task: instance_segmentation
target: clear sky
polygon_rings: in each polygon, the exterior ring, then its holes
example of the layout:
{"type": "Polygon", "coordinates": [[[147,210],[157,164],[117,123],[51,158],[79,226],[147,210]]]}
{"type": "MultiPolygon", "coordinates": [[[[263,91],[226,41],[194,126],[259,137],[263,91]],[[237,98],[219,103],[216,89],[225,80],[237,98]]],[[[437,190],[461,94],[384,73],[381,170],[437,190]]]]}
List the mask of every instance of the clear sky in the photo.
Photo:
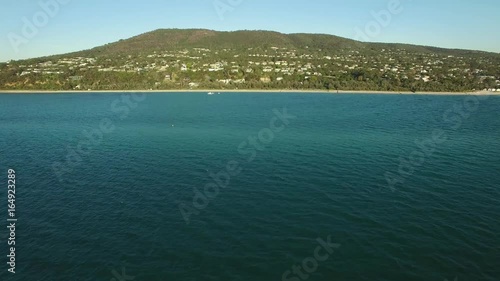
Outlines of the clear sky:
{"type": "Polygon", "coordinates": [[[23,0],[0,0],[2,4],[0,12],[0,61],[42,56],[86,49],[123,39],[160,28],[204,28],[224,31],[248,29],[253,30],[270,30],[288,33],[302,32],[331,34],[349,38],[356,38],[357,29],[364,30],[372,22],[369,41],[406,43],[444,47],[483,50],[500,53],[500,0],[399,0],[400,4],[399,13],[392,13],[390,21],[384,18],[377,23],[378,28],[373,26],[374,17],[372,12],[389,11],[388,5],[392,0],[204,0],[23,0]],[[59,4],[51,9],[44,9],[40,3],[69,2],[64,4],[59,4]],[[32,24],[36,27],[35,32],[26,27],[32,24]]]}

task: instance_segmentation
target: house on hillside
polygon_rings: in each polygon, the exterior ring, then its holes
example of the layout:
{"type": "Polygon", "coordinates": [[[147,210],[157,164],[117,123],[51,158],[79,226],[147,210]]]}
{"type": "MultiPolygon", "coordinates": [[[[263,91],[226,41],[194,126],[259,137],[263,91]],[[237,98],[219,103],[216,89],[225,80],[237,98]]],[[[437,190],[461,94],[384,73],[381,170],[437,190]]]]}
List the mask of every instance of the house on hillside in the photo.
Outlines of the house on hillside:
{"type": "Polygon", "coordinates": [[[232,81],[232,79],[218,79],[217,82],[225,84],[230,84],[232,81]]]}
{"type": "Polygon", "coordinates": [[[263,68],[263,72],[272,72],[273,70],[273,68],[269,66],[267,66],[263,68]]]}
{"type": "Polygon", "coordinates": [[[83,78],[83,76],[71,76],[70,75],[69,80],[73,82],[82,80],[83,78]]]}
{"type": "Polygon", "coordinates": [[[261,77],[260,80],[261,82],[266,83],[270,83],[271,82],[271,78],[269,77],[261,77]]]}

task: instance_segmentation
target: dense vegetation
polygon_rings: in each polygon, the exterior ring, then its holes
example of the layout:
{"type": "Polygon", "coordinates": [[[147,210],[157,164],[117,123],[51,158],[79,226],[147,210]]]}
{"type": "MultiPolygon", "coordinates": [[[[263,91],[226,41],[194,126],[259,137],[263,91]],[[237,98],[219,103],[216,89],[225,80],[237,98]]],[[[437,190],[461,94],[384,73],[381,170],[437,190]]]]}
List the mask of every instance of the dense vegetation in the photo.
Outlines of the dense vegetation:
{"type": "Polygon", "coordinates": [[[335,36],[314,34],[283,34],[265,31],[218,32],[207,30],[159,30],[89,50],[68,54],[0,64],[0,89],[9,90],[86,90],[207,89],[303,89],[413,91],[465,91],[500,88],[500,54],[475,51],[440,49],[431,47],[397,44],[363,43],[335,36]]]}

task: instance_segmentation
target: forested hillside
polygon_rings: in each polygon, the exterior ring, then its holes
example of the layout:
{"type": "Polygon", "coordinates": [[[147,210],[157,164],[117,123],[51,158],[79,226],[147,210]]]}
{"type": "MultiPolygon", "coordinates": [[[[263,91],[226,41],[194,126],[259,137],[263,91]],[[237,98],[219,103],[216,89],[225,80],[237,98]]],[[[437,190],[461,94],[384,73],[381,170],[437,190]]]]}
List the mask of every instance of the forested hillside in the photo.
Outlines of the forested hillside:
{"type": "Polygon", "coordinates": [[[465,91],[500,88],[500,54],[476,51],[456,50],[400,44],[364,43],[331,35],[311,34],[284,34],[266,31],[252,31],[220,32],[208,30],[169,30],[158,30],[89,50],[67,54],[0,64],[0,89],[7,90],[106,90],[191,89],[288,89],[414,91],[465,91]]]}

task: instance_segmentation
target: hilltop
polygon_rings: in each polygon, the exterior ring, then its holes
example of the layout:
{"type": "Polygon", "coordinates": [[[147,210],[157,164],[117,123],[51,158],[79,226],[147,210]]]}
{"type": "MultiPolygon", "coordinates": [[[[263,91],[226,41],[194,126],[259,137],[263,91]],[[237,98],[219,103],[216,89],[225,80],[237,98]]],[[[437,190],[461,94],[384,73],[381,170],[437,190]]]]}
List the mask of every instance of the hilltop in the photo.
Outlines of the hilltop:
{"type": "Polygon", "coordinates": [[[222,89],[312,89],[420,91],[465,91],[500,88],[500,54],[477,51],[449,49],[401,44],[365,43],[332,35],[318,34],[285,34],[268,31],[246,31],[224,32],[200,29],[161,29],[91,49],[73,53],[0,64],[0,89],[9,90],[77,90],[86,89],[99,90],[194,89],[199,88],[222,89]]]}

